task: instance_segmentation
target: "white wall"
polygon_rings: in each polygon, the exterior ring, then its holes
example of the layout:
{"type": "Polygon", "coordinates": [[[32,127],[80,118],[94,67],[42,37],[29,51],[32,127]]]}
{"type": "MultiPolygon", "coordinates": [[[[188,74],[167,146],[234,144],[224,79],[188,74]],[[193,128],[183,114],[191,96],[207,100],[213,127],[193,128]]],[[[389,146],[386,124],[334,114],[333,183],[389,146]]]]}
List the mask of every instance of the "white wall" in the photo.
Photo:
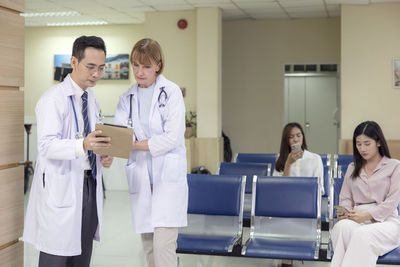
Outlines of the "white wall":
{"type": "Polygon", "coordinates": [[[359,5],[352,6],[348,5],[342,6],[342,29],[341,33],[342,45],[342,68],[341,72],[342,104],[342,138],[351,139],[356,126],[361,122],[367,120],[375,120],[381,127],[387,139],[400,139],[399,123],[400,105],[400,90],[392,88],[393,73],[392,68],[392,59],[400,56],[400,36],[399,32],[400,18],[400,3],[387,3],[389,4],[359,5]]]}
{"type": "Polygon", "coordinates": [[[284,63],[340,63],[340,18],[333,19],[267,20],[255,20],[231,21],[223,23],[222,76],[222,130],[230,137],[233,152],[268,153],[275,153],[279,151],[281,133],[284,121],[284,63]]]}
{"type": "Polygon", "coordinates": [[[146,36],[157,40],[160,44],[163,50],[166,62],[164,72],[166,77],[180,86],[186,88],[186,96],[184,99],[187,111],[192,110],[196,110],[196,10],[188,11],[176,11],[150,12],[145,14],[145,32],[146,36]],[[177,27],[177,23],[179,19],[186,19],[188,23],[187,28],[182,30],[177,27]]]}

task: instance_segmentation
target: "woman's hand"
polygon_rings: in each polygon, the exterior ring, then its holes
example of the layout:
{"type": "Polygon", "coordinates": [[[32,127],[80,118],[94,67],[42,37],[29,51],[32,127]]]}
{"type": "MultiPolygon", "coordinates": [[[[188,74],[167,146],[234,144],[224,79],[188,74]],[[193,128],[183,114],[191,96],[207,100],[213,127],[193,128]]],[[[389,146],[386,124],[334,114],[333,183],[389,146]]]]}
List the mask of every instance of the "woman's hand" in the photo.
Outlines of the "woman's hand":
{"type": "Polygon", "coordinates": [[[287,164],[291,165],[292,164],[296,161],[302,157],[303,153],[303,151],[302,150],[298,151],[294,152],[295,151],[290,152],[286,161],[286,162],[285,166],[287,164]]]}
{"type": "Polygon", "coordinates": [[[111,156],[105,155],[101,155],[101,163],[103,167],[108,168],[110,167],[113,161],[113,157],[111,156]]]}
{"type": "Polygon", "coordinates": [[[149,151],[148,141],[147,139],[145,140],[140,141],[136,140],[132,145],[132,149],[135,150],[149,151]]]}
{"type": "Polygon", "coordinates": [[[285,163],[284,170],[282,175],[285,176],[289,176],[290,174],[290,168],[293,163],[297,160],[302,157],[303,153],[303,152],[301,149],[300,151],[293,152],[295,151],[290,152],[287,159],[285,163]]]}
{"type": "Polygon", "coordinates": [[[349,218],[349,213],[345,214],[347,213],[337,213],[337,218],[338,220],[347,219],[349,218]]]}
{"type": "Polygon", "coordinates": [[[353,210],[348,213],[348,219],[352,220],[358,223],[362,223],[366,221],[371,220],[373,219],[370,213],[368,212],[364,212],[357,210],[353,210]]]}

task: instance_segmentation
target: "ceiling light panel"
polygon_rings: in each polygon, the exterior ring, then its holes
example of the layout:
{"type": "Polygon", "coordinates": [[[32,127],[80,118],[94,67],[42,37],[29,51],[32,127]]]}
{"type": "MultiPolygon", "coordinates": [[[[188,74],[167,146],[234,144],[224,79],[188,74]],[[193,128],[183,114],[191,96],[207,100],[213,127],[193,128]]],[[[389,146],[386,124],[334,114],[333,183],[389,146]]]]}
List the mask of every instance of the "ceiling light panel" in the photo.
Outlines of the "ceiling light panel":
{"type": "Polygon", "coordinates": [[[349,5],[356,4],[365,4],[365,5],[370,3],[370,0],[342,0],[341,3],[342,4],[351,4],[349,5]]]}
{"type": "Polygon", "coordinates": [[[311,6],[323,6],[324,4],[323,0],[279,0],[278,2],[284,7],[294,7],[311,6]]]}
{"type": "Polygon", "coordinates": [[[288,18],[287,14],[283,13],[277,13],[263,14],[259,13],[261,14],[253,14],[250,16],[254,19],[260,20],[263,19],[263,20],[268,19],[288,19],[288,18]]]}
{"type": "Polygon", "coordinates": [[[328,14],[325,10],[323,11],[310,11],[304,10],[302,11],[288,11],[289,14],[291,18],[328,18],[328,14]]]}
{"type": "Polygon", "coordinates": [[[111,24],[140,24],[144,22],[144,20],[142,20],[139,18],[131,18],[133,17],[126,18],[116,17],[118,18],[113,18],[106,20],[111,24]]]}
{"type": "Polygon", "coordinates": [[[238,7],[242,8],[243,9],[263,9],[276,8],[280,8],[280,6],[275,2],[258,2],[248,1],[246,2],[236,3],[238,7]]]}
{"type": "Polygon", "coordinates": [[[195,7],[218,7],[222,9],[238,9],[234,4],[230,2],[231,3],[220,3],[214,2],[216,3],[207,3],[191,4],[195,7]]]}
{"type": "Polygon", "coordinates": [[[326,4],[330,5],[331,4],[336,4],[337,5],[342,3],[342,0],[324,0],[326,4]]]}
{"type": "Polygon", "coordinates": [[[285,8],[286,11],[291,12],[325,12],[326,10],[324,6],[315,6],[311,7],[289,7],[285,8]]]}
{"type": "Polygon", "coordinates": [[[128,7],[142,6],[144,5],[142,1],[134,0],[112,0],[114,1],[106,0],[96,0],[96,2],[103,4],[107,6],[112,6],[117,7],[115,6],[128,7]]]}
{"type": "Polygon", "coordinates": [[[149,5],[156,5],[161,4],[168,5],[172,4],[181,5],[186,4],[188,3],[184,0],[141,0],[144,4],[149,5]]]}
{"type": "Polygon", "coordinates": [[[154,8],[147,6],[128,7],[121,7],[117,6],[113,8],[116,10],[121,11],[122,11],[126,13],[142,13],[144,17],[144,12],[148,12],[157,11],[154,8]]]}
{"type": "Polygon", "coordinates": [[[231,1],[237,4],[246,3],[260,3],[273,2],[277,2],[277,0],[233,0],[231,1]]]}
{"type": "Polygon", "coordinates": [[[186,2],[195,5],[207,5],[207,4],[211,5],[226,4],[232,4],[232,1],[230,0],[186,0],[186,2]]]}
{"type": "Polygon", "coordinates": [[[165,11],[182,10],[192,10],[194,9],[193,6],[186,4],[172,4],[168,5],[164,4],[157,4],[152,6],[158,11],[165,11]]]}

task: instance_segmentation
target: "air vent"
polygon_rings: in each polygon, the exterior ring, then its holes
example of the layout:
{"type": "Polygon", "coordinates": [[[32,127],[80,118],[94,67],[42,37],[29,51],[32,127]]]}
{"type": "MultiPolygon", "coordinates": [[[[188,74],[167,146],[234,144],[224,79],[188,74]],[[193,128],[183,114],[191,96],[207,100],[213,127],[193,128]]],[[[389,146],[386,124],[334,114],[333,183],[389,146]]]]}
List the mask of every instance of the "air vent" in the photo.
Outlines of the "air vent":
{"type": "Polygon", "coordinates": [[[285,63],[284,68],[285,73],[325,73],[329,72],[330,73],[334,73],[338,72],[338,64],[286,64],[285,63]]]}

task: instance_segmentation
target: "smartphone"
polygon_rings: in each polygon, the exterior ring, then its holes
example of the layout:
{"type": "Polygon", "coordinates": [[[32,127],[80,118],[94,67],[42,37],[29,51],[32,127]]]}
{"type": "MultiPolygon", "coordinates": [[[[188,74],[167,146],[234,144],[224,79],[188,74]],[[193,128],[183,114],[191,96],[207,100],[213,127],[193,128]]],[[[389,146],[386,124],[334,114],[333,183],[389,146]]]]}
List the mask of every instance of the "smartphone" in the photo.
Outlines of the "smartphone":
{"type": "Polygon", "coordinates": [[[295,143],[297,144],[293,144],[291,147],[291,151],[294,153],[296,153],[302,150],[301,148],[301,144],[299,143],[295,143]]]}
{"type": "Polygon", "coordinates": [[[334,206],[333,208],[335,209],[337,214],[346,215],[350,212],[344,207],[342,206],[334,206]]]}

